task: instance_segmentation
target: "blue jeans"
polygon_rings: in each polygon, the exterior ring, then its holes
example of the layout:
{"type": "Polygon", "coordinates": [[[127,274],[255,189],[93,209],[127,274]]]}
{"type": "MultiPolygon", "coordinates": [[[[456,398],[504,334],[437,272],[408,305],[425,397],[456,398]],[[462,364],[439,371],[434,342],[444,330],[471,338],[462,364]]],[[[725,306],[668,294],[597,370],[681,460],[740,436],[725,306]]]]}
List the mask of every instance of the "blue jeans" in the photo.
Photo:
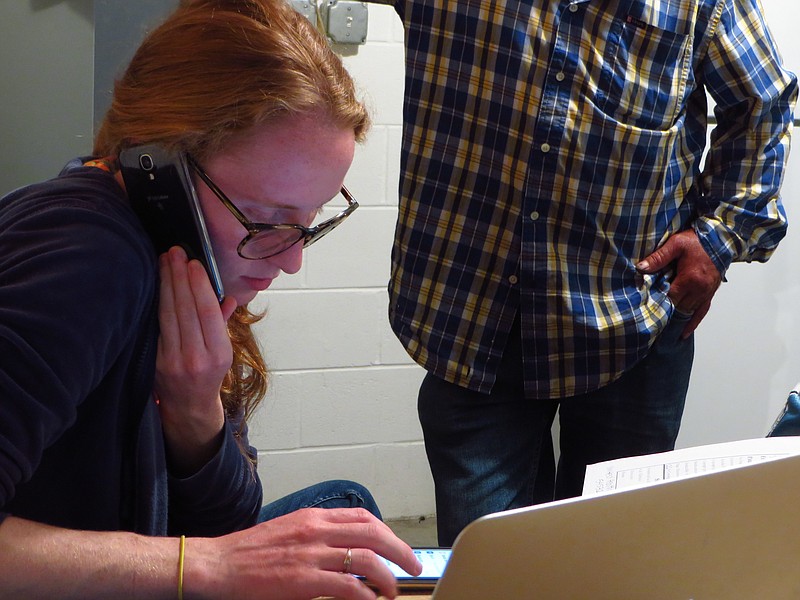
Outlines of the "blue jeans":
{"type": "Polygon", "coordinates": [[[465,389],[428,374],[419,390],[418,411],[435,488],[439,545],[451,546],[459,532],[474,519],[487,514],[581,494],[586,465],[616,458],[672,450],[679,431],[694,353],[693,339],[680,340],[680,335],[689,317],[675,314],[646,357],[616,381],[594,392],[557,400],[526,399],[523,390],[522,350],[517,318],[492,392],[487,395],[465,389]],[[551,429],[557,410],[560,424],[560,456],[556,470],[551,429]]]}
{"type": "MultiPolygon", "coordinates": [[[[797,390],[792,390],[789,395],[781,413],[774,423],[771,429],[766,437],[787,436],[796,436],[800,435],[800,392],[797,390]]],[[[800,388],[800,384],[796,387],[800,388]]]]}
{"type": "Polygon", "coordinates": [[[332,480],[313,485],[279,499],[262,507],[259,516],[258,522],[262,522],[279,517],[304,508],[364,508],[380,519],[382,518],[378,507],[370,492],[363,486],[355,482],[344,480],[332,480]]]}

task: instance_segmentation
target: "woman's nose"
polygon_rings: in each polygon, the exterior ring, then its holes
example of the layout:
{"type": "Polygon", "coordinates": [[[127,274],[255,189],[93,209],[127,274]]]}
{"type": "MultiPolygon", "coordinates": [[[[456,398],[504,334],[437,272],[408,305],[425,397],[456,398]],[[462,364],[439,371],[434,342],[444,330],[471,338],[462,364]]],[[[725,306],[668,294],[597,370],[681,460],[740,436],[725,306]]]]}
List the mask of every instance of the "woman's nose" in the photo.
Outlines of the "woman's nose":
{"type": "Polygon", "coordinates": [[[293,274],[299,271],[302,265],[303,253],[303,246],[302,241],[291,246],[282,252],[267,259],[280,268],[285,274],[293,274]]]}

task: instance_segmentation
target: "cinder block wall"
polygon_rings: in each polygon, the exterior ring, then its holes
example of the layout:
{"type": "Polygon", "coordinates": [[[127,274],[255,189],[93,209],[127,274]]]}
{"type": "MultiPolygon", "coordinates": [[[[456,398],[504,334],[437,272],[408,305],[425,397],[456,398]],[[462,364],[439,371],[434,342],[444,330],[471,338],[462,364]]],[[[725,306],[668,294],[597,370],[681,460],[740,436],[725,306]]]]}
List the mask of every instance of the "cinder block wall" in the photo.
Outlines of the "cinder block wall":
{"type": "MultiPolygon", "coordinates": [[[[361,206],[334,234],[307,250],[303,269],[295,276],[282,275],[269,290],[261,294],[255,304],[268,312],[257,331],[272,374],[270,391],[251,426],[251,440],[259,450],[259,467],[267,501],[323,479],[350,478],[368,486],[375,496],[386,519],[434,513],[433,489],[416,414],[416,394],[424,372],[411,361],[389,328],[387,291],[392,239],[396,217],[403,88],[403,30],[399,19],[391,7],[369,6],[368,43],[357,47],[336,46],[371,110],[374,124],[366,143],[358,148],[346,184],[361,206]]],[[[342,208],[341,204],[327,210],[332,214],[342,208]]]]}
{"type": "MultiPolygon", "coordinates": [[[[373,111],[375,125],[367,143],[359,151],[346,182],[363,205],[341,229],[308,251],[306,267],[297,276],[282,278],[257,301],[270,312],[258,330],[273,373],[272,389],[253,423],[253,441],[261,449],[260,468],[268,500],[322,479],[340,477],[358,480],[371,488],[388,518],[433,514],[433,493],[416,415],[415,396],[423,371],[411,363],[388,328],[386,288],[392,234],[396,213],[403,74],[402,29],[398,18],[389,7],[370,6],[368,43],[353,50],[339,47],[373,111]]],[[[0,192],[55,175],[68,158],[90,152],[92,123],[91,92],[95,89],[96,114],[102,114],[109,91],[102,82],[110,80],[121,55],[132,50],[146,24],[156,22],[177,0],[104,1],[76,0],[69,2],[0,2],[0,55],[15,58],[0,62],[0,138],[6,143],[0,147],[0,192]],[[122,41],[123,51],[119,56],[107,40],[122,41]],[[54,97],[59,98],[58,120],[50,108],[54,97]],[[103,70],[104,77],[91,83],[93,57],[96,77],[103,70]],[[56,65],[59,77],[42,65],[56,65]],[[37,51],[27,51],[32,40],[37,51]]],[[[800,237],[796,237],[797,199],[800,195],[800,158],[795,137],[783,193],[791,227],[775,256],[765,265],[733,265],[708,315],[697,331],[697,350],[679,447],[763,436],[777,415],[789,390],[800,378],[800,317],[796,308],[800,290],[800,237]]],[[[789,68],[800,73],[800,47],[795,29],[800,4],[783,0],[764,0],[765,10],[789,68]]]]}
{"type": "MultiPolygon", "coordinates": [[[[273,373],[272,388],[253,425],[253,439],[260,451],[260,469],[268,500],[322,479],[337,477],[355,479],[370,487],[388,518],[434,514],[433,490],[416,415],[416,393],[424,372],[409,359],[388,327],[386,287],[396,210],[403,83],[403,30],[392,8],[370,5],[368,44],[354,48],[338,47],[372,110],[375,124],[366,144],[359,149],[346,182],[362,206],[341,229],[307,252],[306,264],[298,276],[282,277],[257,300],[269,312],[258,331],[273,373]]],[[[796,259],[800,243],[793,228],[767,265],[733,264],[708,316],[697,331],[695,363],[678,448],[765,435],[791,388],[798,379],[797,297],[800,292],[800,264],[796,259]]],[[[772,14],[784,0],[765,1],[770,22],[789,68],[797,72],[800,59],[791,20],[772,14]]],[[[800,187],[800,159],[795,142],[782,195],[792,223],[800,187]]]]}

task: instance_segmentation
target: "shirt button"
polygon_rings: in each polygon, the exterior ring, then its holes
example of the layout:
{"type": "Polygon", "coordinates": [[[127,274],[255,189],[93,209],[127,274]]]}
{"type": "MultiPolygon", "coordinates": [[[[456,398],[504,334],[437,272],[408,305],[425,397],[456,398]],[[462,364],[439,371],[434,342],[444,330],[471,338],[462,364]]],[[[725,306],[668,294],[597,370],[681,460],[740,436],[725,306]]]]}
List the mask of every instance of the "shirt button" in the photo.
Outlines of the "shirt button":
{"type": "Polygon", "coordinates": [[[540,148],[543,153],[547,153],[551,150],[551,146],[547,143],[543,143],[540,148]]]}
{"type": "Polygon", "coordinates": [[[569,7],[569,11],[574,13],[577,12],[578,8],[578,5],[576,4],[571,4],[569,7]]]}
{"type": "Polygon", "coordinates": [[[538,211],[534,211],[530,213],[530,219],[534,221],[538,220],[540,216],[540,214],[538,211]]]}
{"type": "Polygon", "coordinates": [[[565,76],[563,72],[558,72],[555,77],[557,81],[562,82],[565,78],[565,76]]]}
{"type": "Polygon", "coordinates": [[[513,275],[509,277],[508,280],[510,284],[515,285],[518,283],[518,277],[514,275],[513,275]]]}

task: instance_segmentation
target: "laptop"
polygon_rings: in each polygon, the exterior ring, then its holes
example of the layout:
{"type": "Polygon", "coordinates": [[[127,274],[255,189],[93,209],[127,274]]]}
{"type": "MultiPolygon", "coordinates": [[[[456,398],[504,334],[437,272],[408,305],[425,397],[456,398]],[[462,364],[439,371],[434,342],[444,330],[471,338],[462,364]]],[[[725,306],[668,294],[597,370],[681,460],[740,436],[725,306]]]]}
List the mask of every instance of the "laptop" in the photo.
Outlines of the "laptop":
{"type": "Polygon", "coordinates": [[[577,498],[484,516],[471,524],[457,538],[448,564],[432,595],[432,600],[520,600],[525,599],[660,600],[800,600],[800,455],[599,496],[577,498]]]}

